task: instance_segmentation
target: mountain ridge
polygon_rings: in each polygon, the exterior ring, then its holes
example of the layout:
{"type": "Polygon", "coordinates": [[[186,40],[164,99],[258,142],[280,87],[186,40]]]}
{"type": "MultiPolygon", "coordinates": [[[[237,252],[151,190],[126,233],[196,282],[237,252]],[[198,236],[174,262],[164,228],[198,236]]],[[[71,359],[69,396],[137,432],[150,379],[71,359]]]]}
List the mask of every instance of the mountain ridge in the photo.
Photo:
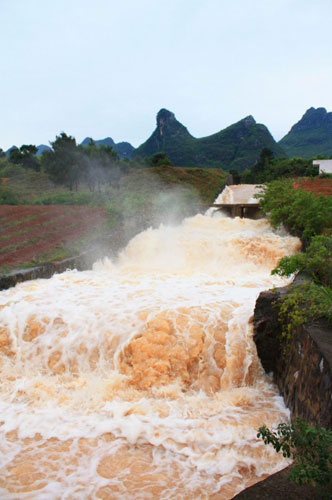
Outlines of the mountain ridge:
{"type": "Polygon", "coordinates": [[[179,166],[220,167],[228,170],[233,168],[241,171],[252,166],[257,160],[261,151],[265,147],[271,149],[276,156],[284,156],[284,151],[275,141],[265,125],[257,124],[252,115],[247,116],[238,122],[214,134],[200,138],[193,137],[186,127],[176,119],[174,113],[163,108],[157,113],[156,122],[156,128],[148,139],[135,150],[134,156],[150,156],[155,153],[161,151],[165,152],[174,164],[179,166]]]}
{"type": "MultiPolygon", "coordinates": [[[[136,148],[126,141],[115,143],[110,136],[94,141],[96,145],[112,146],[121,158],[145,157],[150,156],[158,152],[163,152],[167,154],[175,166],[215,167],[227,170],[234,169],[240,171],[251,167],[256,163],[263,148],[270,148],[276,157],[298,157],[309,158],[321,155],[332,156],[332,112],[327,112],[325,107],[310,107],[301,118],[280,141],[276,142],[265,125],[257,123],[251,114],[214,134],[197,138],[192,135],[186,126],[177,120],[173,112],[161,107],[156,117],[156,127],[148,139],[136,148]]],[[[41,143],[37,148],[37,155],[52,148],[41,143]]],[[[79,145],[87,146],[93,138],[87,136],[79,145]]],[[[13,146],[6,151],[7,156],[17,146],[13,146]]]]}
{"type": "Polygon", "coordinates": [[[311,106],[304,114],[298,122],[293,125],[288,133],[279,141],[279,145],[283,148],[288,156],[298,156],[306,158],[310,158],[319,155],[332,155],[332,112],[327,112],[326,108],[322,107],[315,108],[311,106]]]}

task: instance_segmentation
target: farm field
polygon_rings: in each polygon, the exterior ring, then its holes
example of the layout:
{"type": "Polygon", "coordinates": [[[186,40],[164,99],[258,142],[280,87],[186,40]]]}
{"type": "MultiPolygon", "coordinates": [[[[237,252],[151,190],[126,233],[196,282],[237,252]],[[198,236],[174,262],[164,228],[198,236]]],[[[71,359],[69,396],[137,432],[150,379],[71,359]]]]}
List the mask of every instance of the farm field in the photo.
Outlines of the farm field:
{"type": "Polygon", "coordinates": [[[308,191],[318,195],[321,194],[327,196],[332,196],[332,178],[321,178],[315,177],[317,178],[303,178],[298,180],[293,184],[295,188],[300,188],[306,191],[308,191]]]}
{"type": "Polygon", "coordinates": [[[42,206],[16,205],[0,205],[0,272],[5,272],[16,268],[29,267],[45,262],[62,259],[78,252],[81,246],[99,237],[107,231],[107,214],[105,208],[101,206],[76,206],[62,205],[42,206]]]}
{"type": "Polygon", "coordinates": [[[90,192],[83,183],[79,185],[77,191],[70,191],[63,186],[56,186],[47,177],[45,173],[25,171],[16,167],[8,171],[4,180],[0,175],[0,201],[2,192],[10,195],[13,201],[0,203],[0,274],[6,274],[14,269],[26,268],[76,255],[93,244],[104,245],[105,240],[112,231],[112,248],[124,244],[135,234],[150,226],[156,226],[166,218],[179,220],[200,210],[201,203],[212,202],[224,185],[226,174],[220,169],[206,169],[171,167],[163,167],[131,169],[122,176],[118,184],[104,184],[99,191],[90,192]]]}

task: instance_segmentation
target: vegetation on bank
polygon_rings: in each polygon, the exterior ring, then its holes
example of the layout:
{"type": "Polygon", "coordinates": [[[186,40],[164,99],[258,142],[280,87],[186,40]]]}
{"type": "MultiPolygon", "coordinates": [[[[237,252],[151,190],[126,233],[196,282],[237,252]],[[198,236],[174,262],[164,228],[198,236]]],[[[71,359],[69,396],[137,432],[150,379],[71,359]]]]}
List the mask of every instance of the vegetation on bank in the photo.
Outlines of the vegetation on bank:
{"type": "Polygon", "coordinates": [[[279,317],[282,327],[282,335],[285,339],[289,339],[293,330],[299,325],[313,318],[324,317],[332,323],[332,196],[317,195],[298,189],[294,189],[291,180],[277,180],[268,185],[261,196],[260,205],[264,213],[268,215],[272,226],[277,227],[282,224],[290,233],[299,237],[302,241],[304,251],[292,256],[283,257],[272,272],[281,276],[290,276],[302,271],[311,279],[308,281],[293,285],[285,297],[279,300],[280,313],[279,317]]]}
{"type": "MultiPolygon", "coordinates": [[[[287,356],[288,346],[297,327],[308,321],[323,318],[332,324],[332,196],[315,195],[300,189],[294,189],[292,180],[280,179],[268,184],[260,200],[261,209],[269,216],[272,226],[277,227],[283,224],[290,233],[301,238],[303,245],[303,251],[292,256],[283,257],[272,272],[281,276],[289,276],[302,271],[308,278],[302,282],[291,286],[287,294],[275,302],[279,312],[279,320],[281,328],[280,338],[285,356],[287,356]]],[[[275,431],[263,426],[259,429],[258,436],[262,438],[265,444],[271,444],[277,452],[281,451],[284,456],[293,458],[294,464],[288,478],[300,484],[308,483],[317,488],[323,498],[331,498],[332,482],[332,431],[325,429],[319,425],[310,425],[297,418],[291,424],[281,423],[275,431]]]]}
{"type": "Polygon", "coordinates": [[[292,234],[299,237],[302,241],[306,248],[313,237],[322,234],[327,234],[332,231],[332,197],[328,196],[318,195],[299,189],[294,189],[292,180],[279,179],[269,184],[260,198],[260,205],[264,213],[268,215],[272,226],[277,227],[281,224],[292,234]]]}
{"type": "Polygon", "coordinates": [[[262,438],[265,444],[271,444],[277,452],[281,452],[284,457],[292,458],[294,462],[289,475],[287,478],[299,484],[310,484],[317,488],[322,498],[331,499],[332,483],[332,431],[325,429],[319,425],[315,426],[307,424],[304,420],[298,418],[292,421],[291,424],[281,423],[275,431],[271,430],[265,426],[260,427],[258,433],[257,437],[262,438]]]}

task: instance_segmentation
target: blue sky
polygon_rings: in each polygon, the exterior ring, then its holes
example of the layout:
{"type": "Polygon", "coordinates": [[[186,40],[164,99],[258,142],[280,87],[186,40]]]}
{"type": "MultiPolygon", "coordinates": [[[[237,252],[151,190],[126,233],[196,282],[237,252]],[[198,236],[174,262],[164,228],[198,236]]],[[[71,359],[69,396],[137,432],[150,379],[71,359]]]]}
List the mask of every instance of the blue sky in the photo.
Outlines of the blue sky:
{"type": "Polygon", "coordinates": [[[6,149],[13,144],[46,144],[62,131],[74,135],[79,143],[87,136],[99,139],[110,136],[117,142],[126,140],[137,146],[147,139],[155,127],[155,115],[163,107],[172,111],[194,136],[200,137],[212,134],[250,114],[260,123],[264,123],[278,141],[310,106],[332,109],[332,39],[331,34],[332,0],[95,0],[0,0],[0,100],[1,104],[0,147],[6,149]]]}

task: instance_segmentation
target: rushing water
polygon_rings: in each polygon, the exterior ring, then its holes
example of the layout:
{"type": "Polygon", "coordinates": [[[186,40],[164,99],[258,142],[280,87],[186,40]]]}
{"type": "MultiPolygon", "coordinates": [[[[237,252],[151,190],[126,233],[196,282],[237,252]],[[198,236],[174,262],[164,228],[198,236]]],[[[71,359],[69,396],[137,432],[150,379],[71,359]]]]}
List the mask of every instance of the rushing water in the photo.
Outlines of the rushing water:
{"type": "Polygon", "coordinates": [[[264,423],[270,425],[288,417],[288,412],[275,388],[264,374],[257,357],[252,338],[251,318],[256,298],[260,291],[286,282],[270,275],[270,271],[281,256],[298,251],[299,243],[296,238],[274,235],[266,220],[215,218],[197,215],[178,226],[147,230],[134,238],[115,263],[109,261],[96,263],[92,271],[81,272],[71,271],[47,279],[26,282],[0,294],[0,368],[1,372],[0,425],[0,497],[7,499],[228,499],[246,486],[285,466],[286,462],[256,438],[257,428],[264,423]]]}

